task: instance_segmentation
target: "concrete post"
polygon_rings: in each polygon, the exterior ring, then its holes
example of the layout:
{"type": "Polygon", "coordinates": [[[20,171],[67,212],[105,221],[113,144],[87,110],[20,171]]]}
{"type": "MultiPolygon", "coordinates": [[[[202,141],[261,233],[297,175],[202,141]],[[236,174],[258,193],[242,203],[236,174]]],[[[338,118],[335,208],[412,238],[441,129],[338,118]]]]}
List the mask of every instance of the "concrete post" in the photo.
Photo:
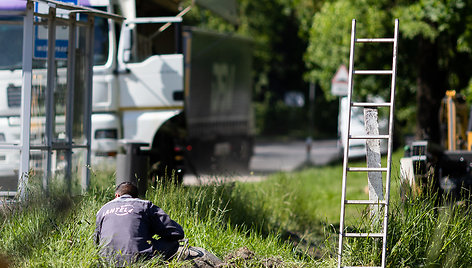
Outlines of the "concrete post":
{"type": "MultiPolygon", "coordinates": [[[[379,201],[384,199],[383,194],[383,189],[382,172],[372,171],[368,173],[369,200],[379,201]]],[[[367,139],[366,142],[366,147],[367,153],[366,157],[367,163],[367,167],[372,168],[381,168],[381,164],[380,139],[367,139]]],[[[378,113],[378,109],[374,108],[364,108],[364,118],[366,133],[368,135],[379,135],[378,113]]],[[[376,205],[372,207],[372,215],[379,214],[379,207],[380,206],[376,205]]]]}

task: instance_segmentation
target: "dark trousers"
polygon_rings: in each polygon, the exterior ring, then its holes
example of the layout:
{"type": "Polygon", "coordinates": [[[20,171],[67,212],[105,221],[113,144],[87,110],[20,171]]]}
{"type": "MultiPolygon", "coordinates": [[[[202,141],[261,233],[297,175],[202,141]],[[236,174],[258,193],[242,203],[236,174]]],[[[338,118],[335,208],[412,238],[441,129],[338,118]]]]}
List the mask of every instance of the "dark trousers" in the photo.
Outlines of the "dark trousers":
{"type": "Polygon", "coordinates": [[[165,260],[167,260],[171,258],[177,251],[179,247],[179,242],[174,240],[175,241],[167,240],[166,240],[162,238],[158,240],[153,240],[152,242],[154,250],[157,251],[158,254],[162,255],[165,260]]]}
{"type": "Polygon", "coordinates": [[[169,260],[177,251],[179,247],[179,242],[177,241],[166,240],[161,238],[160,240],[151,239],[154,251],[152,255],[148,254],[124,254],[108,252],[107,254],[102,255],[102,264],[117,267],[124,267],[134,263],[140,260],[148,260],[154,257],[160,256],[165,260],[169,260]]]}

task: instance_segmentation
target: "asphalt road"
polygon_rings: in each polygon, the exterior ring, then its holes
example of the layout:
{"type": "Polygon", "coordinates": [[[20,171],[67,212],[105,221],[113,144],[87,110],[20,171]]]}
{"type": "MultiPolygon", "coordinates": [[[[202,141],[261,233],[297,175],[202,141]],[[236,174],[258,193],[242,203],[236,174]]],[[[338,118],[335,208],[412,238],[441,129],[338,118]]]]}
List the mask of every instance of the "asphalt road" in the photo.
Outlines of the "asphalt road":
{"type": "Polygon", "coordinates": [[[307,146],[306,142],[302,141],[276,142],[259,142],[255,148],[255,154],[252,159],[250,165],[250,169],[255,173],[271,173],[281,171],[293,171],[307,165],[315,165],[320,166],[325,165],[339,158],[339,151],[336,140],[322,140],[312,142],[310,153],[308,157],[307,150],[307,146]]]}
{"type": "Polygon", "coordinates": [[[250,174],[241,174],[236,172],[230,176],[213,176],[203,175],[197,178],[195,175],[189,174],[184,177],[184,184],[198,184],[219,181],[237,180],[240,181],[255,181],[262,180],[268,174],[279,172],[290,172],[308,166],[322,166],[340,159],[339,149],[336,140],[320,140],[318,141],[313,141],[311,147],[310,153],[308,156],[306,142],[302,141],[288,141],[284,142],[262,141],[256,142],[255,149],[255,153],[250,162],[250,174]]]}

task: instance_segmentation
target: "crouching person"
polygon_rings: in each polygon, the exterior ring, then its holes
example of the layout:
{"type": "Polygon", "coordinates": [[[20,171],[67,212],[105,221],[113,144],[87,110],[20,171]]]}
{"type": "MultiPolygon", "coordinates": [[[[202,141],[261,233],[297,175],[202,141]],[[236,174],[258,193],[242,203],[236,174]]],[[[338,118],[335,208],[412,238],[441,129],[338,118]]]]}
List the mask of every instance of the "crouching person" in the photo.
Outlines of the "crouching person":
{"type": "Polygon", "coordinates": [[[115,193],[115,199],[104,205],[98,212],[96,216],[96,225],[95,236],[96,242],[100,247],[100,255],[108,264],[121,266],[133,263],[139,260],[145,260],[159,255],[165,260],[169,259],[177,252],[179,245],[178,241],[184,237],[184,232],[181,226],[170,218],[163,210],[149,201],[137,198],[138,191],[136,186],[128,182],[124,182],[117,186],[115,193]],[[153,238],[154,235],[160,236],[158,240],[153,238]]]}

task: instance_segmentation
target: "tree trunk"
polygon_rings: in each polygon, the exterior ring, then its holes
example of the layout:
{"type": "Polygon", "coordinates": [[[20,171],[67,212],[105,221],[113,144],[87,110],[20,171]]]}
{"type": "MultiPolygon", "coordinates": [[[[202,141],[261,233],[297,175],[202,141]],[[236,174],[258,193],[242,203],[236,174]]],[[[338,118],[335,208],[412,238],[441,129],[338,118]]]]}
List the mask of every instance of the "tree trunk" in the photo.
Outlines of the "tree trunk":
{"type": "Polygon", "coordinates": [[[417,93],[416,97],[417,103],[417,110],[416,117],[417,121],[416,134],[416,139],[426,139],[436,143],[440,143],[439,111],[441,100],[444,96],[446,89],[446,77],[439,67],[438,58],[437,44],[426,39],[420,38],[418,45],[418,53],[417,68],[418,72],[417,81],[417,93]]]}

